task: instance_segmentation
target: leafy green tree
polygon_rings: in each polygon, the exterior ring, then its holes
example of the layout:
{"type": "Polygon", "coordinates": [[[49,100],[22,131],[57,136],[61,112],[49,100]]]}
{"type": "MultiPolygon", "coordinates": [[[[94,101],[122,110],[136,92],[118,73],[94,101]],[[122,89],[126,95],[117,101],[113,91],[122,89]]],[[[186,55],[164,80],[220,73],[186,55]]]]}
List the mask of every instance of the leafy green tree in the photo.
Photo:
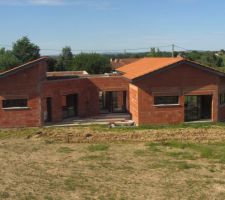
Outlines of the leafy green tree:
{"type": "Polygon", "coordinates": [[[205,52],[194,51],[187,53],[186,56],[189,60],[195,61],[207,66],[214,67],[223,67],[224,65],[224,63],[223,58],[217,55],[213,52],[205,52]]]}
{"type": "Polygon", "coordinates": [[[0,71],[2,71],[7,70],[16,66],[22,63],[14,56],[14,55],[11,51],[7,50],[6,51],[3,47],[1,50],[0,48],[0,71]]]}
{"type": "MultiPolygon", "coordinates": [[[[159,50],[158,48],[151,48],[150,53],[147,54],[147,57],[170,57],[173,55],[169,52],[165,52],[164,50],[164,52],[159,50]]],[[[177,54],[176,52],[176,54],[175,57],[177,54]]]]}
{"type": "Polygon", "coordinates": [[[222,67],[224,66],[223,59],[221,57],[217,56],[212,52],[208,52],[204,54],[201,58],[200,62],[208,66],[213,67],[222,67]]]}
{"type": "Polygon", "coordinates": [[[73,54],[71,48],[67,46],[68,47],[64,47],[62,50],[62,52],[57,61],[56,67],[56,71],[65,71],[72,70],[73,56],[73,54]]]}
{"type": "Polygon", "coordinates": [[[107,73],[112,71],[112,67],[110,61],[106,56],[95,53],[88,54],[86,53],[82,53],[74,57],[73,64],[73,70],[84,70],[91,74],[98,74],[107,73]]]}
{"type": "Polygon", "coordinates": [[[200,61],[202,56],[202,53],[197,51],[192,51],[185,54],[185,55],[187,58],[188,59],[192,61],[200,61]]]}
{"type": "Polygon", "coordinates": [[[22,38],[16,41],[17,42],[13,44],[13,47],[12,52],[17,59],[21,61],[21,63],[25,63],[36,59],[40,57],[40,50],[38,46],[30,42],[30,41],[28,37],[22,37],[22,38]]]}
{"type": "Polygon", "coordinates": [[[57,69],[56,70],[57,59],[54,57],[48,57],[47,64],[48,62],[48,71],[56,71],[57,69]]]}

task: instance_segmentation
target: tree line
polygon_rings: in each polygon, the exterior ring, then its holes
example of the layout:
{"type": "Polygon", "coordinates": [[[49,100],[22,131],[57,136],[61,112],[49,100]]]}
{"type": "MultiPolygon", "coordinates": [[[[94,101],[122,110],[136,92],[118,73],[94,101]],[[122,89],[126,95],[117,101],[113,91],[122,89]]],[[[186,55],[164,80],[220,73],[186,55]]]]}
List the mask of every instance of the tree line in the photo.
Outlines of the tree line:
{"type": "MultiPolygon", "coordinates": [[[[62,51],[59,56],[50,56],[48,60],[49,71],[82,71],[84,70],[91,74],[99,74],[111,72],[113,70],[109,59],[137,58],[150,57],[171,57],[173,53],[166,51],[160,51],[159,49],[153,48],[148,52],[140,53],[128,53],[120,54],[122,53],[112,54],[83,53],[74,56],[70,47],[67,46],[62,49],[62,51]]],[[[12,44],[12,50],[7,50],[4,48],[0,48],[0,71],[4,71],[17,66],[36,59],[40,57],[40,47],[30,41],[28,37],[23,37],[12,44]]],[[[174,57],[179,55],[193,61],[198,62],[202,64],[210,67],[224,69],[225,65],[225,51],[223,50],[218,52],[212,51],[190,51],[186,52],[182,51],[178,52],[174,52],[174,57]]]]}
{"type": "MultiPolygon", "coordinates": [[[[188,59],[189,60],[194,61],[207,66],[217,68],[225,67],[225,51],[223,50],[218,51],[220,52],[210,51],[181,51],[179,52],[175,51],[174,54],[175,57],[180,56],[181,56],[188,59]]],[[[171,57],[173,53],[169,52],[163,52],[158,49],[152,48],[150,52],[151,53],[147,53],[147,56],[152,57],[171,57]]]]}
{"type": "MultiPolygon", "coordinates": [[[[48,60],[48,67],[49,65],[48,71],[82,71],[84,70],[91,74],[98,74],[107,73],[112,71],[112,68],[109,57],[100,54],[94,53],[82,53],[77,55],[73,55],[71,48],[67,46],[63,48],[61,54],[55,57],[51,55],[48,60]]],[[[4,48],[0,48],[0,71],[4,71],[20,65],[33,60],[40,58],[40,48],[35,44],[30,41],[28,37],[23,37],[16,41],[12,46],[12,50],[7,50],[4,48]]]]}

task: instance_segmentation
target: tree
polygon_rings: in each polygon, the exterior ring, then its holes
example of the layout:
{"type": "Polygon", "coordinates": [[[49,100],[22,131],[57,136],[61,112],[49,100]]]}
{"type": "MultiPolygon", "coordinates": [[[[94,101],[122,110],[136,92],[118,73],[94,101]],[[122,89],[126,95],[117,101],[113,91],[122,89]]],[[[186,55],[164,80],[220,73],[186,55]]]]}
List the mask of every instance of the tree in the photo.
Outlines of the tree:
{"type": "Polygon", "coordinates": [[[192,61],[200,61],[202,56],[202,53],[197,51],[192,51],[185,54],[185,55],[187,58],[188,59],[192,61]]]}
{"type": "Polygon", "coordinates": [[[30,42],[30,41],[28,37],[22,37],[22,38],[16,41],[17,42],[13,44],[13,47],[12,52],[17,59],[21,61],[21,63],[25,63],[36,59],[40,57],[40,50],[38,46],[30,42]]]}
{"type": "Polygon", "coordinates": [[[0,71],[2,71],[7,70],[20,64],[21,64],[19,60],[13,55],[11,51],[7,50],[6,51],[3,47],[1,50],[0,48],[0,71]]]}
{"type": "Polygon", "coordinates": [[[214,55],[216,54],[212,52],[208,52],[204,54],[203,54],[200,61],[201,63],[211,67],[222,67],[224,66],[223,59],[221,57],[214,55]]]}
{"type": "Polygon", "coordinates": [[[48,57],[47,64],[48,62],[48,70],[49,72],[53,71],[57,71],[56,70],[57,59],[54,57],[48,57]]]}
{"type": "Polygon", "coordinates": [[[73,70],[84,70],[91,74],[98,74],[107,73],[112,71],[112,67],[110,63],[110,59],[109,59],[105,56],[99,54],[93,53],[89,54],[85,53],[82,53],[74,57],[73,64],[73,70]]]}
{"type": "Polygon", "coordinates": [[[65,71],[72,70],[73,54],[71,48],[67,46],[68,47],[64,47],[62,50],[62,52],[57,61],[56,68],[57,71],[65,71]]]}
{"type": "Polygon", "coordinates": [[[187,52],[186,57],[190,60],[195,61],[207,66],[214,67],[222,67],[224,66],[224,62],[222,57],[215,55],[215,53],[213,52],[205,52],[193,51],[188,53],[187,52]]]}
{"type": "MultiPolygon", "coordinates": [[[[173,55],[169,52],[164,52],[166,51],[163,52],[161,51],[157,48],[151,48],[150,52],[147,54],[147,57],[170,57],[173,55]]],[[[176,53],[175,52],[176,55],[175,56],[178,54],[176,53]]]]}
{"type": "Polygon", "coordinates": [[[221,54],[219,55],[225,55],[225,50],[223,49],[221,49],[219,53],[221,54]]]}

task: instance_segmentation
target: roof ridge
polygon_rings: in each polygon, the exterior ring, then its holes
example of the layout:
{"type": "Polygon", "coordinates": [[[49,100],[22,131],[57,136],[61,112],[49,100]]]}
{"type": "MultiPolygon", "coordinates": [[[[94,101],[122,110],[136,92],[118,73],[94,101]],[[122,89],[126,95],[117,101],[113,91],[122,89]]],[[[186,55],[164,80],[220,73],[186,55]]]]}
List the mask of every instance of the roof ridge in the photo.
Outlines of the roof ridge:
{"type": "Polygon", "coordinates": [[[182,57],[175,57],[177,58],[171,57],[146,57],[127,65],[121,67],[117,69],[119,72],[123,73],[123,76],[129,79],[134,79],[136,78],[152,72],[160,70],[169,66],[177,63],[186,61],[186,59],[182,57]]]}

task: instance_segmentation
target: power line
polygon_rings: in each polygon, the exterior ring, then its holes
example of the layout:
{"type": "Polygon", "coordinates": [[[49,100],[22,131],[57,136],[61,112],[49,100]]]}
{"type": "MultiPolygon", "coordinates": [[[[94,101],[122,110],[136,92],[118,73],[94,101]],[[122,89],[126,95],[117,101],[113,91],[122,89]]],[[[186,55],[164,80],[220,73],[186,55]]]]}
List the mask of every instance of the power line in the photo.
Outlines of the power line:
{"type": "MultiPolygon", "coordinates": [[[[181,49],[185,50],[186,51],[191,51],[187,49],[179,46],[175,44],[173,44],[171,45],[154,46],[150,47],[134,48],[115,49],[97,49],[87,50],[89,49],[78,49],[76,50],[72,49],[71,51],[75,53],[80,52],[91,52],[114,53],[127,53],[133,51],[131,52],[140,51],[149,51],[153,48],[156,49],[167,48],[171,48],[172,46],[172,52],[176,51],[175,50],[175,47],[181,49]]],[[[41,51],[50,51],[61,52],[62,50],[63,49],[58,49],[44,48],[40,48],[41,51]]],[[[8,47],[10,48],[14,47],[12,45],[4,44],[0,44],[0,47],[8,47]]]]}
{"type": "Polygon", "coordinates": [[[174,46],[176,47],[183,50],[187,51],[191,51],[187,49],[179,46],[177,45],[174,46]]]}

